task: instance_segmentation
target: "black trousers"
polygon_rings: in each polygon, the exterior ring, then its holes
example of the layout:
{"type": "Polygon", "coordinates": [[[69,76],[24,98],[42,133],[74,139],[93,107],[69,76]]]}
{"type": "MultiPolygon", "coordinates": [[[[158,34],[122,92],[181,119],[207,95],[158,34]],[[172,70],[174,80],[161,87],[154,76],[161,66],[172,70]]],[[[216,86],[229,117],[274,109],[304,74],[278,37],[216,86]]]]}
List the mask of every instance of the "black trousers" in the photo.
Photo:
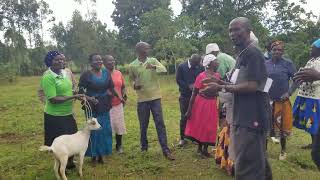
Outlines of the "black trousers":
{"type": "Polygon", "coordinates": [[[233,130],[234,145],[233,145],[235,152],[235,180],[272,180],[272,174],[271,169],[266,157],[266,133],[261,132],[257,132],[251,129],[242,127],[235,127],[231,130],[233,130]]]}
{"type": "Polygon", "coordinates": [[[187,120],[185,117],[186,112],[187,112],[190,99],[190,97],[184,97],[180,96],[179,98],[180,110],[181,115],[180,122],[180,138],[183,140],[185,136],[185,134],[184,134],[186,126],[187,120]]]}
{"type": "Polygon", "coordinates": [[[314,134],[314,138],[312,146],[312,153],[311,151],[312,158],[315,164],[317,165],[318,169],[320,169],[320,130],[319,126],[320,127],[319,125],[317,132],[315,136],[314,134]]]}
{"type": "Polygon", "coordinates": [[[137,112],[140,125],[140,138],[141,150],[147,150],[148,148],[147,131],[149,123],[150,116],[150,112],[152,113],[158,137],[159,142],[161,146],[163,153],[166,154],[170,152],[169,147],[168,149],[167,141],[166,128],[164,122],[162,110],[161,99],[155,99],[157,100],[153,100],[144,102],[139,102],[137,108],[137,112]]]}

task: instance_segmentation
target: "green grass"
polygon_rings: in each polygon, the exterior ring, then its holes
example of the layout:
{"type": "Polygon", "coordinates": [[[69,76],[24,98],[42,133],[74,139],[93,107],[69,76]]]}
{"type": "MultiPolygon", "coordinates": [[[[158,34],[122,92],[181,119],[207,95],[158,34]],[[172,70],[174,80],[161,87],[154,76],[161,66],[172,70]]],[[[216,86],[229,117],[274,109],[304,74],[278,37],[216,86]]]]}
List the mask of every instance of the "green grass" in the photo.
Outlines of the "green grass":
{"type": "MultiPolygon", "coordinates": [[[[115,153],[105,158],[105,164],[94,168],[90,166],[90,159],[86,157],[84,167],[84,175],[83,179],[217,179],[226,180],[233,179],[217,167],[213,159],[201,159],[195,154],[196,146],[190,143],[183,150],[174,146],[178,143],[179,135],[179,118],[178,91],[173,76],[162,76],[161,83],[163,97],[162,101],[166,127],[167,127],[168,141],[169,145],[178,160],[171,162],[163,158],[157,139],[156,131],[152,119],[150,122],[148,133],[150,147],[147,153],[141,154],[139,146],[139,126],[136,113],[136,99],[134,91],[128,88],[129,100],[125,108],[125,119],[128,133],[124,137],[124,146],[125,154],[119,155],[115,153]]],[[[38,100],[36,93],[40,78],[38,77],[23,77],[13,84],[9,84],[1,82],[0,91],[0,174],[0,179],[55,179],[53,171],[53,159],[52,154],[39,152],[38,147],[43,144],[43,107],[38,100]]],[[[310,150],[301,150],[299,146],[310,143],[310,138],[308,134],[295,128],[293,136],[288,140],[288,157],[286,161],[277,161],[280,149],[279,145],[269,144],[268,155],[272,168],[275,180],[304,179],[312,180],[320,179],[320,175],[312,161],[310,155],[310,150]]],[[[79,129],[82,128],[84,123],[84,116],[80,108],[79,102],[74,105],[79,129]]],[[[69,179],[80,179],[75,170],[71,172],[67,175],[69,179]]]]}

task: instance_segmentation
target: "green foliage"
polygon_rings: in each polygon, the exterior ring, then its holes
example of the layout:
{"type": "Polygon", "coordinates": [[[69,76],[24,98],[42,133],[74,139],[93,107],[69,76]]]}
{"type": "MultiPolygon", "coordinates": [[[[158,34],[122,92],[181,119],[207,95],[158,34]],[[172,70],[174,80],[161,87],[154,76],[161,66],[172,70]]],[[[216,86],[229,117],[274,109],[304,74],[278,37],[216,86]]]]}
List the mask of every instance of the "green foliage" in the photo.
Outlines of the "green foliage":
{"type": "Polygon", "coordinates": [[[53,12],[44,0],[27,0],[23,1],[13,0],[7,1],[0,1],[0,33],[3,37],[0,42],[0,63],[7,64],[13,64],[17,69],[17,73],[21,75],[32,75],[41,74],[46,68],[43,64],[42,59],[47,51],[56,49],[64,53],[68,59],[74,62],[77,72],[86,69],[88,55],[95,52],[105,55],[109,54],[115,57],[119,65],[127,64],[133,60],[135,55],[133,45],[140,40],[150,43],[153,49],[152,56],[165,61],[168,66],[177,64],[177,59],[185,59],[193,53],[204,53],[206,44],[214,42],[218,43],[222,51],[234,55],[235,53],[228,34],[228,24],[234,17],[245,16],[251,20],[254,33],[258,37],[261,47],[270,39],[278,39],[286,42],[286,53],[298,67],[304,65],[309,58],[309,47],[312,41],[320,37],[319,24],[315,22],[315,16],[304,9],[302,5],[308,1],[302,0],[297,3],[293,3],[288,0],[249,0],[245,1],[231,0],[179,0],[182,4],[182,13],[178,16],[174,16],[172,11],[169,7],[170,0],[112,0],[115,7],[112,17],[120,32],[107,30],[107,26],[97,19],[97,14],[94,8],[95,0],[74,0],[79,3],[87,6],[87,12],[84,19],[78,11],[74,12],[71,20],[65,26],[60,22],[53,25],[50,31],[54,40],[56,45],[46,46],[43,40],[44,29],[43,24],[51,24],[54,20],[53,12]]]}
{"type": "Polygon", "coordinates": [[[139,35],[140,23],[140,19],[143,14],[153,10],[157,8],[160,8],[167,9],[171,1],[167,0],[114,0],[113,3],[115,5],[115,9],[112,15],[113,20],[118,27],[119,29],[119,34],[121,38],[131,45],[133,45],[139,41],[140,39],[139,35]]]}
{"type": "Polygon", "coordinates": [[[7,64],[0,63],[0,82],[6,81],[9,82],[14,82],[16,80],[17,70],[16,66],[14,66],[14,65],[10,63],[5,63],[7,64]]]}
{"type": "Polygon", "coordinates": [[[129,73],[129,64],[126,64],[122,65],[117,65],[116,69],[117,68],[123,75],[125,75],[129,73]]]}

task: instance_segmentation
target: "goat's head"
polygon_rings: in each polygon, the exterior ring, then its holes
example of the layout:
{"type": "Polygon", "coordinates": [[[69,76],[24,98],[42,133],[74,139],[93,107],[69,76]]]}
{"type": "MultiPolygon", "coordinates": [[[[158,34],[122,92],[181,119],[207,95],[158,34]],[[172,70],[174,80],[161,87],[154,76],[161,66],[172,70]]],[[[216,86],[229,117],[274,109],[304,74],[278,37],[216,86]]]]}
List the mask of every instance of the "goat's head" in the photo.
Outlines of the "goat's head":
{"type": "Polygon", "coordinates": [[[90,118],[87,122],[87,127],[91,130],[97,130],[101,128],[101,126],[98,122],[96,118],[90,118]]]}

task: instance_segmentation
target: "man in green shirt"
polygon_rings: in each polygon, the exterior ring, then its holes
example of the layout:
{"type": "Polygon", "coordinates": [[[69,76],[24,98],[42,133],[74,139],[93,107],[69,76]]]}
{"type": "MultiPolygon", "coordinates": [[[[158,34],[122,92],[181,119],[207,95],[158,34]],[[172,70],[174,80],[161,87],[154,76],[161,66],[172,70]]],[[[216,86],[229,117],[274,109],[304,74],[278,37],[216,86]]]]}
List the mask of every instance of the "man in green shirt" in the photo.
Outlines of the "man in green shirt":
{"type": "Polygon", "coordinates": [[[137,56],[137,59],[130,63],[129,68],[129,75],[130,79],[133,83],[133,86],[137,94],[137,109],[138,117],[140,124],[140,137],[141,151],[147,151],[148,149],[147,130],[149,122],[150,115],[150,111],[152,113],[158,135],[158,139],[165,157],[170,160],[175,160],[168,147],[167,142],[166,129],[163,118],[161,102],[161,97],[160,86],[157,73],[166,72],[166,69],[157,59],[148,57],[148,53],[150,49],[150,45],[145,42],[138,42],[135,48],[137,56]]]}
{"type": "Polygon", "coordinates": [[[206,46],[206,54],[212,54],[216,56],[219,64],[217,71],[220,75],[222,79],[225,79],[226,75],[227,72],[231,71],[234,67],[236,62],[234,58],[227,54],[220,51],[219,46],[215,43],[211,43],[206,46]]]}

